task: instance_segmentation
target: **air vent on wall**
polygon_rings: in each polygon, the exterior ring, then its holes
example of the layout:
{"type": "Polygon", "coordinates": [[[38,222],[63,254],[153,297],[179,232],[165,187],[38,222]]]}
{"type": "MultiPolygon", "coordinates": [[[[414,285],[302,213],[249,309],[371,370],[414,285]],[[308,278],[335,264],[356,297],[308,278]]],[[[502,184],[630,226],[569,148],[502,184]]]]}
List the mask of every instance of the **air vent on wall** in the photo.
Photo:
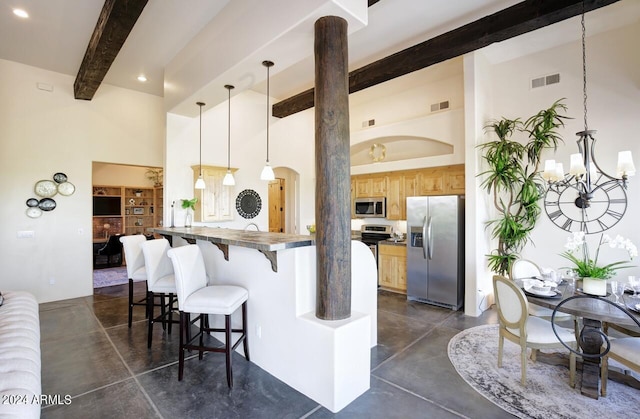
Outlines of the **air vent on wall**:
{"type": "Polygon", "coordinates": [[[363,121],[362,123],[362,127],[364,128],[369,127],[375,125],[375,119],[369,119],[371,120],[363,121]]]}
{"type": "Polygon", "coordinates": [[[559,73],[558,73],[550,75],[544,76],[537,78],[531,80],[531,88],[533,89],[545,86],[552,84],[556,84],[560,82],[560,77],[559,73]]]}
{"type": "Polygon", "coordinates": [[[441,110],[448,109],[449,107],[449,101],[444,101],[442,102],[436,103],[431,105],[431,112],[435,112],[441,110]]]}

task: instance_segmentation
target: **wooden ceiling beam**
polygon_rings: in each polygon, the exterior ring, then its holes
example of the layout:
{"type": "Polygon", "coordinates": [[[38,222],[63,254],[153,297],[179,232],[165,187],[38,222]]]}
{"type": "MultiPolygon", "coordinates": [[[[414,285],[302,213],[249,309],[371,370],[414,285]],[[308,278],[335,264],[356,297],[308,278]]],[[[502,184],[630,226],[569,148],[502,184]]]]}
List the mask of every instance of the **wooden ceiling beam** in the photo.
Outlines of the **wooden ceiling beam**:
{"type": "MultiPolygon", "coordinates": [[[[349,93],[353,93],[367,88],[487,46],[561,21],[581,14],[583,10],[582,0],[527,0],[493,14],[381,59],[349,73],[349,93]]],[[[314,90],[313,88],[274,104],[272,110],[273,116],[282,118],[313,107],[314,103],[314,90]]],[[[588,12],[611,4],[620,0],[584,0],[584,11],[588,12]]]]}
{"type": "Polygon", "coordinates": [[[112,64],[149,0],[106,0],[104,4],[86,51],[74,84],[74,98],[84,100],[91,100],[99,87],[112,64]]]}

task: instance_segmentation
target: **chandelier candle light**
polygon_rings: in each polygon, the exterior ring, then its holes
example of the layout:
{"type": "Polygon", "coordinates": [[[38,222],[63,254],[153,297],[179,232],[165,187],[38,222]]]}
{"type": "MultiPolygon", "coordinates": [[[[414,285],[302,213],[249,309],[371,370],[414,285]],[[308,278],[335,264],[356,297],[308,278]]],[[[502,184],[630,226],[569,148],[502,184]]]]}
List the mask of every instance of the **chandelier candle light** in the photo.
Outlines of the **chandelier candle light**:
{"type": "Polygon", "coordinates": [[[273,170],[270,165],[269,160],[269,125],[270,113],[269,98],[270,100],[269,91],[269,68],[275,64],[271,61],[266,60],[262,62],[262,65],[266,67],[267,71],[267,76],[266,80],[267,84],[266,96],[267,104],[266,136],[266,163],[262,171],[260,176],[261,180],[265,180],[270,181],[275,179],[275,176],[273,170]]]}
{"type": "Polygon", "coordinates": [[[199,176],[195,184],[195,189],[201,189],[199,190],[205,189],[205,183],[203,179],[202,170],[202,108],[206,104],[202,102],[195,102],[199,107],[200,112],[199,127],[199,145],[200,143],[199,154],[200,157],[199,162],[199,176]]]}
{"type": "Polygon", "coordinates": [[[232,85],[226,85],[224,86],[228,91],[228,163],[227,172],[223,179],[223,185],[227,186],[231,186],[235,185],[235,180],[232,173],[230,169],[230,119],[231,121],[230,112],[230,100],[231,90],[235,87],[232,85]]]}
{"type": "Polygon", "coordinates": [[[542,177],[550,184],[545,197],[545,208],[551,220],[559,227],[567,231],[581,231],[587,234],[597,233],[609,229],[624,216],[627,206],[627,182],[629,177],[635,175],[635,168],[630,150],[618,153],[617,178],[606,173],[597,164],[594,152],[595,140],[593,136],[597,131],[588,129],[587,118],[587,95],[585,25],[584,9],[581,22],[582,28],[583,101],[584,113],[584,130],[576,133],[580,137],[577,141],[579,153],[570,155],[570,167],[568,175],[564,172],[563,164],[552,160],[545,161],[542,177]]]}

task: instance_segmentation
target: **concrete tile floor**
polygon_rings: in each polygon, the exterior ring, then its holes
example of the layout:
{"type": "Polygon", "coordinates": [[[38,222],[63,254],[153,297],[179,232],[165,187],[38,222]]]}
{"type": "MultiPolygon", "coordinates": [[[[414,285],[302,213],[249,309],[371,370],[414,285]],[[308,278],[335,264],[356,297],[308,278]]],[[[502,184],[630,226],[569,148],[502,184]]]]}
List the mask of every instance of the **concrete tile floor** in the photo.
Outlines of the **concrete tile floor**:
{"type": "MultiPolygon", "coordinates": [[[[42,394],[71,395],[71,403],[43,407],[43,418],[268,418],[443,418],[456,417],[479,418],[506,418],[512,416],[489,402],[473,390],[458,376],[447,357],[447,343],[458,331],[481,324],[498,322],[495,310],[489,310],[476,319],[460,313],[407,300],[401,295],[380,290],[378,304],[378,346],[372,349],[371,388],[339,413],[334,414],[238,355],[234,356],[234,388],[230,391],[226,385],[224,357],[214,353],[205,355],[205,359],[199,362],[196,355],[186,360],[184,381],[177,381],[178,332],[169,335],[156,324],[151,351],[146,349],[146,324],[143,307],[134,307],[134,322],[131,330],[127,326],[127,286],[115,286],[95,290],[94,296],[44,304],[40,306],[42,361],[42,394]]],[[[144,284],[137,284],[136,293],[143,297],[144,284]]]]}

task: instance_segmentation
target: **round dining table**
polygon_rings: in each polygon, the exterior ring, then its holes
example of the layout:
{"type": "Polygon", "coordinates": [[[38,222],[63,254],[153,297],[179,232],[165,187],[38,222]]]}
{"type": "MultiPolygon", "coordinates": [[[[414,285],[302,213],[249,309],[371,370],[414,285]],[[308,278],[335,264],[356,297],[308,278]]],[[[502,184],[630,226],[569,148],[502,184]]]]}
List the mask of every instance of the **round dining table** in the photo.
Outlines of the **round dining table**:
{"type": "MultiPolygon", "coordinates": [[[[607,296],[601,297],[590,296],[581,292],[582,281],[578,280],[574,283],[564,282],[557,287],[557,295],[550,297],[537,296],[524,290],[528,301],[534,304],[554,310],[557,306],[559,312],[567,313],[582,318],[581,340],[579,343],[583,354],[597,355],[601,353],[601,349],[605,341],[603,330],[603,324],[615,324],[631,330],[637,329],[638,325],[635,320],[640,321],[640,312],[629,310],[636,304],[640,304],[640,299],[632,296],[623,294],[620,298],[620,307],[626,308],[629,314],[607,301],[615,302],[615,296],[611,295],[609,285],[607,289],[607,296]],[[569,298],[583,294],[587,298],[569,298]]],[[[600,378],[600,356],[583,357],[583,374],[581,390],[581,394],[595,399],[599,398],[600,378]]],[[[522,286],[522,280],[517,280],[520,286],[522,286]]]]}

